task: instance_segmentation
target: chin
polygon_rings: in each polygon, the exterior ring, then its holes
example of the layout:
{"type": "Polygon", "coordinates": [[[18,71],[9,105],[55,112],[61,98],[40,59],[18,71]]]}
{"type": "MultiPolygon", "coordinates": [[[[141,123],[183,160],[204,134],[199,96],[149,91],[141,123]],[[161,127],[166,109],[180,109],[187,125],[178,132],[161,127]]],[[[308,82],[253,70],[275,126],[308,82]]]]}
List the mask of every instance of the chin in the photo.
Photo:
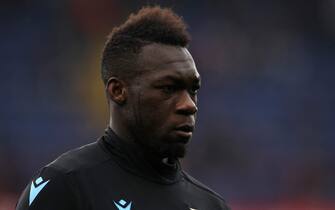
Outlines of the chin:
{"type": "Polygon", "coordinates": [[[165,158],[165,157],[174,158],[181,158],[185,157],[187,150],[187,145],[183,143],[170,143],[165,145],[160,148],[160,152],[161,156],[165,158]]]}

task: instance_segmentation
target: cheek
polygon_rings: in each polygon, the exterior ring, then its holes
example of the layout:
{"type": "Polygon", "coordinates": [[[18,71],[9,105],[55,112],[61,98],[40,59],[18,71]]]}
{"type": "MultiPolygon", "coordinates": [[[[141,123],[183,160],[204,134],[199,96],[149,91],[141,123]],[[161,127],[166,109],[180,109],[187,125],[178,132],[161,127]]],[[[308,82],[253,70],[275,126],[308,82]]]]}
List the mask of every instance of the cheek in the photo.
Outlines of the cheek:
{"type": "Polygon", "coordinates": [[[139,112],[142,123],[148,127],[148,129],[159,128],[163,129],[162,128],[166,126],[168,126],[169,121],[169,117],[173,114],[173,103],[170,101],[166,101],[160,100],[156,98],[143,98],[140,103],[139,106],[140,109],[139,112]]]}

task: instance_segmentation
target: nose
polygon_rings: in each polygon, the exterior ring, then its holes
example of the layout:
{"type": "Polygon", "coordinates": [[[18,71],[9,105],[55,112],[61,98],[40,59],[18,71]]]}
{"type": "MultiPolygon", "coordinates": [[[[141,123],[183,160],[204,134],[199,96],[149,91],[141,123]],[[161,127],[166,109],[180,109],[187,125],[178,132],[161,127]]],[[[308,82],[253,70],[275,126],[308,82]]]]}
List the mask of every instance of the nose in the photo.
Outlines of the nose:
{"type": "Polygon", "coordinates": [[[189,91],[183,91],[177,103],[177,109],[176,109],[178,114],[187,115],[191,115],[195,114],[198,110],[197,106],[196,105],[196,96],[192,96],[187,92],[189,91]]]}

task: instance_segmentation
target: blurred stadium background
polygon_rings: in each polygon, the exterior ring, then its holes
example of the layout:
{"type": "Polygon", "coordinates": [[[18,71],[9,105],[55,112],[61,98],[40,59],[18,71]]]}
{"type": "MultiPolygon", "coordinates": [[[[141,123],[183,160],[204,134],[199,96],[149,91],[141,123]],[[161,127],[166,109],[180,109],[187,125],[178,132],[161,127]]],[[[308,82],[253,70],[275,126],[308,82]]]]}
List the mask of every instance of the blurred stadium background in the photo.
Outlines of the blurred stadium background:
{"type": "Polygon", "coordinates": [[[288,0],[274,1],[264,0],[250,1],[246,0],[196,1],[168,1],[64,0],[51,1],[33,0],[13,0],[0,2],[1,41],[0,84],[1,99],[0,112],[0,210],[13,209],[19,194],[30,180],[35,171],[69,149],[96,140],[103,132],[108,120],[103,84],[100,80],[100,55],[106,36],[112,27],[124,21],[130,13],[147,4],[158,4],[171,7],[186,20],[193,38],[190,48],[203,79],[199,103],[198,127],[187,157],[183,163],[186,170],[218,192],[227,200],[233,210],[256,209],[335,209],[335,114],[334,109],[335,71],[335,0],[288,0]]]}

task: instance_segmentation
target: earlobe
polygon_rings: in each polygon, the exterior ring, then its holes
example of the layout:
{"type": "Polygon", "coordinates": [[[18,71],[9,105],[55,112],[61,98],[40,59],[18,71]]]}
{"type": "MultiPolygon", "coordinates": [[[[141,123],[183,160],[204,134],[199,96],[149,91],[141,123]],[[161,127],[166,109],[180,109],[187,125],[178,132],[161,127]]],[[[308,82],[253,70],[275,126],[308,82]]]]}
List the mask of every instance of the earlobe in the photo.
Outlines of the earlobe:
{"type": "Polygon", "coordinates": [[[124,104],[126,101],[127,96],[126,85],[123,81],[115,77],[111,77],[108,81],[106,88],[106,91],[110,99],[116,103],[120,105],[124,104]]]}

